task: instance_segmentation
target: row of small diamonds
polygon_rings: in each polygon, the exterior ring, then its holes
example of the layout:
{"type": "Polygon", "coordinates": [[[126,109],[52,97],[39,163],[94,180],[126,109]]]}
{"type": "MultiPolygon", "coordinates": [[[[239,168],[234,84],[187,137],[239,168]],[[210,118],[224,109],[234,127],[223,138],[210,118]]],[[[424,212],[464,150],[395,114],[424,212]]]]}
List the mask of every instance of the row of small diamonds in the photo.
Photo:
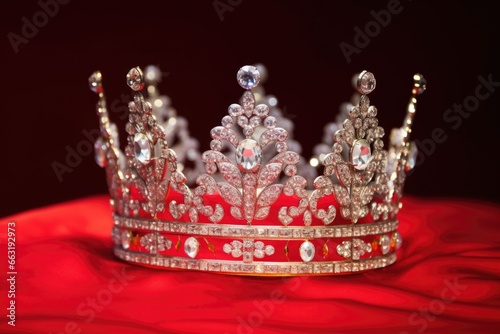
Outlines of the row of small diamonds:
{"type": "Polygon", "coordinates": [[[263,237],[271,239],[310,238],[341,238],[374,235],[391,232],[397,230],[398,226],[398,220],[392,220],[376,223],[352,225],[320,226],[301,227],[257,226],[225,225],[217,225],[213,224],[169,222],[123,217],[115,215],[114,220],[115,225],[121,227],[131,229],[137,229],[182,234],[206,236],[241,237],[263,237]]]}
{"type": "Polygon", "coordinates": [[[175,257],[167,257],[124,250],[116,246],[114,251],[116,256],[121,259],[129,262],[167,268],[206,271],[224,273],[247,274],[287,275],[302,274],[337,274],[364,271],[385,267],[392,264],[396,261],[396,253],[391,253],[383,256],[379,256],[358,261],[352,261],[348,260],[344,261],[302,263],[303,262],[285,262],[271,263],[255,262],[251,264],[242,263],[235,261],[200,260],[175,257]]]}

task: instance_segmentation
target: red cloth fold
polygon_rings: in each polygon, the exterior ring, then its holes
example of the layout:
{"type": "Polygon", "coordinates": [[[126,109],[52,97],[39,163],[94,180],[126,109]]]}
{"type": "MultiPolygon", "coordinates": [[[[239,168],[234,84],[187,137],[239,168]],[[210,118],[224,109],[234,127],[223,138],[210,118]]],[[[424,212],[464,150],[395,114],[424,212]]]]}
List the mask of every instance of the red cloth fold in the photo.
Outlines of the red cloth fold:
{"type": "Polygon", "coordinates": [[[24,333],[324,333],[474,333],[497,332],[500,327],[500,220],[500,207],[492,204],[462,201],[404,199],[404,209],[399,213],[400,229],[404,242],[397,263],[384,269],[349,276],[276,278],[227,276],[208,273],[158,270],[131,265],[118,260],[112,255],[111,226],[111,210],[106,196],[98,196],[21,213],[0,220],[0,242],[1,276],[7,273],[6,249],[8,222],[15,222],[16,246],[16,270],[15,293],[16,319],[14,327],[7,324],[9,286],[3,277],[0,293],[3,313],[0,328],[1,332],[24,333]]]}

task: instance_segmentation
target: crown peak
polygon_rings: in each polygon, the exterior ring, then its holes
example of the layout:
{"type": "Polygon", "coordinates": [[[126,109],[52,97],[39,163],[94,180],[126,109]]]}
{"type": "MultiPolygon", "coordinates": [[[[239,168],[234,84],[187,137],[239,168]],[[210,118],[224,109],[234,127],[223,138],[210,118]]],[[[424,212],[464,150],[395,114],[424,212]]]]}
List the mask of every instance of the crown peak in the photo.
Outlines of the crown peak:
{"type": "Polygon", "coordinates": [[[126,80],[129,87],[135,91],[139,91],[143,89],[144,85],[144,75],[140,67],[138,66],[133,68],[127,73],[126,80]]]}
{"type": "Polygon", "coordinates": [[[376,85],[376,81],[374,76],[373,73],[369,72],[365,70],[360,73],[357,79],[356,87],[359,93],[365,95],[366,95],[370,93],[375,89],[376,85]]]}

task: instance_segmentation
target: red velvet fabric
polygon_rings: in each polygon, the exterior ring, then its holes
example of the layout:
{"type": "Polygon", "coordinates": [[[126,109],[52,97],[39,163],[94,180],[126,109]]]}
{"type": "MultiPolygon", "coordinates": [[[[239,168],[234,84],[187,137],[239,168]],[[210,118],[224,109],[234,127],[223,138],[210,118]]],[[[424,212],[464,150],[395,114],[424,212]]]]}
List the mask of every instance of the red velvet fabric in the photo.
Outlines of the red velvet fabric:
{"type": "Polygon", "coordinates": [[[8,286],[4,277],[1,281],[1,331],[17,333],[317,333],[473,333],[498,332],[500,328],[500,207],[490,204],[460,201],[404,199],[404,208],[399,215],[401,232],[404,242],[396,265],[362,274],[331,277],[304,277],[282,278],[226,276],[208,273],[157,270],[127,264],[116,259],[112,254],[111,227],[111,210],[106,196],[99,196],[17,214],[0,220],[0,241],[1,277],[7,273],[6,248],[7,223],[13,220],[16,224],[16,327],[6,324],[8,286]]]}

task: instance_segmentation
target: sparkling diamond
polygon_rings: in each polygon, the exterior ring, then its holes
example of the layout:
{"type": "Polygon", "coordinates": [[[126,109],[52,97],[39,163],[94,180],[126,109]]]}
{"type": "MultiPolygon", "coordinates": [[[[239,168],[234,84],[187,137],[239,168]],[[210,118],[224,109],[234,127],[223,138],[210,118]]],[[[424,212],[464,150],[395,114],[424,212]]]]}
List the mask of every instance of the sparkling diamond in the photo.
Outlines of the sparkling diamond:
{"type": "Polygon", "coordinates": [[[353,145],[351,153],[351,159],[355,169],[360,170],[365,170],[367,167],[371,159],[371,151],[369,143],[365,140],[356,140],[353,145]]]}
{"type": "Polygon", "coordinates": [[[219,140],[212,140],[210,144],[210,147],[212,150],[219,151],[221,150],[223,146],[221,141],[219,140]]]}
{"type": "Polygon", "coordinates": [[[392,145],[401,145],[403,138],[405,134],[405,130],[402,128],[393,128],[390,135],[390,141],[392,145]]]}
{"type": "Polygon", "coordinates": [[[414,81],[414,85],[412,93],[415,95],[421,95],[426,89],[427,82],[425,78],[420,74],[415,74],[413,77],[414,81]]]}
{"type": "Polygon", "coordinates": [[[98,94],[102,92],[102,76],[100,72],[99,71],[95,71],[89,78],[89,84],[90,88],[93,92],[98,93],[98,94]]]}
{"type": "Polygon", "coordinates": [[[310,262],[314,257],[315,253],[315,249],[314,245],[310,242],[306,240],[306,241],[303,242],[300,247],[300,255],[303,261],[306,262],[310,262]]]}
{"type": "Polygon", "coordinates": [[[272,116],[268,116],[264,121],[264,126],[267,128],[274,128],[276,126],[277,122],[276,118],[272,116]]]}
{"type": "Polygon", "coordinates": [[[126,230],[122,232],[121,237],[121,244],[124,249],[128,249],[130,246],[132,238],[132,234],[130,231],[126,231],[126,230]]]}
{"type": "Polygon", "coordinates": [[[364,71],[363,70],[358,77],[357,82],[357,88],[360,93],[365,95],[368,94],[374,90],[376,86],[376,81],[374,75],[370,72],[364,71]]]}
{"type": "Polygon", "coordinates": [[[256,67],[252,66],[244,66],[238,71],[237,76],[237,80],[240,86],[245,89],[249,90],[257,86],[260,80],[260,74],[256,67]]]}
{"type": "Polygon", "coordinates": [[[262,152],[261,148],[255,140],[251,139],[245,139],[240,142],[236,150],[236,162],[239,168],[243,171],[252,171],[258,168],[260,165],[262,157],[262,152]]]}
{"type": "Polygon", "coordinates": [[[154,251],[165,251],[166,249],[170,249],[172,246],[172,241],[166,237],[162,235],[157,235],[157,243],[156,248],[158,249],[154,251]]]}
{"type": "Polygon", "coordinates": [[[185,241],[184,246],[185,253],[190,257],[193,258],[195,258],[199,251],[200,244],[199,243],[196,238],[192,237],[190,237],[185,241]]]}
{"type": "Polygon", "coordinates": [[[415,142],[411,142],[410,144],[408,156],[406,165],[405,167],[406,171],[408,171],[414,168],[416,164],[418,152],[418,150],[417,146],[415,142]]]}
{"type": "Polygon", "coordinates": [[[221,122],[222,126],[226,128],[230,128],[234,125],[234,121],[232,117],[230,116],[224,116],[221,122]]]}
{"type": "MultiPolygon", "coordinates": [[[[121,243],[121,237],[122,231],[118,226],[114,226],[112,230],[112,237],[115,245],[120,245],[121,243]]],[[[111,205],[113,205],[112,203],[111,205]]]]}
{"type": "Polygon", "coordinates": [[[273,255],[275,251],[274,247],[270,245],[266,245],[264,250],[265,254],[269,256],[273,255]]]}
{"type": "Polygon", "coordinates": [[[152,84],[155,84],[161,81],[162,74],[158,66],[150,65],[145,68],[145,80],[152,84]]]}
{"type": "Polygon", "coordinates": [[[386,235],[382,235],[380,238],[380,239],[379,243],[381,247],[381,251],[384,255],[388,253],[390,249],[390,243],[391,245],[390,238],[386,235]]]}
{"type": "Polygon", "coordinates": [[[153,154],[153,148],[151,144],[151,143],[146,135],[142,133],[136,133],[134,137],[134,154],[137,159],[141,163],[145,164],[151,161],[153,154]]]}
{"type": "Polygon", "coordinates": [[[100,136],[96,141],[94,145],[95,153],[95,160],[97,164],[101,167],[105,167],[106,165],[106,146],[103,141],[103,140],[100,136]]]}
{"type": "Polygon", "coordinates": [[[395,232],[392,237],[395,245],[395,248],[398,249],[402,246],[402,242],[403,242],[401,234],[399,232],[395,232]]]}
{"type": "Polygon", "coordinates": [[[115,123],[110,123],[109,126],[109,131],[107,131],[113,140],[116,145],[118,145],[119,139],[119,132],[117,127],[115,123]]]}
{"type": "Polygon", "coordinates": [[[143,74],[140,68],[136,67],[131,69],[128,73],[126,77],[127,85],[135,91],[139,91],[140,90],[144,87],[144,83],[143,74]]]}
{"type": "Polygon", "coordinates": [[[351,250],[352,244],[350,241],[346,240],[344,241],[336,247],[337,253],[345,258],[347,258],[351,257],[351,250]]]}
{"type": "Polygon", "coordinates": [[[284,152],[288,149],[287,144],[286,142],[279,142],[276,144],[276,148],[278,152],[284,152]]]}

